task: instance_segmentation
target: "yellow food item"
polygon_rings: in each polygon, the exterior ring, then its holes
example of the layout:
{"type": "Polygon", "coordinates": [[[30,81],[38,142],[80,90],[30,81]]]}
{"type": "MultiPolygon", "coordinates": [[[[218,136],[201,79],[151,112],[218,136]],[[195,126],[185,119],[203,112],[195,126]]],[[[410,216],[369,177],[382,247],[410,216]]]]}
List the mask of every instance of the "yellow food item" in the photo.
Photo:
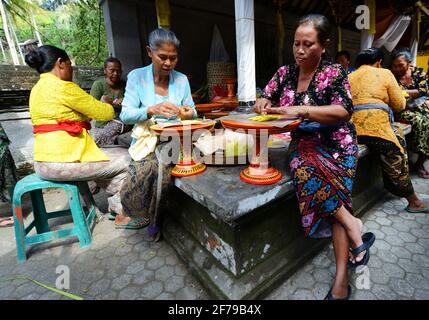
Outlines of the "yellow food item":
{"type": "Polygon", "coordinates": [[[402,91],[404,97],[406,98],[410,97],[407,91],[405,90],[402,91]]]}
{"type": "Polygon", "coordinates": [[[260,122],[270,121],[275,120],[277,120],[281,118],[281,115],[259,115],[261,116],[256,116],[248,119],[250,120],[260,122]]]}
{"type": "Polygon", "coordinates": [[[183,125],[189,125],[198,124],[202,124],[203,122],[199,120],[182,120],[181,123],[183,125]]]}

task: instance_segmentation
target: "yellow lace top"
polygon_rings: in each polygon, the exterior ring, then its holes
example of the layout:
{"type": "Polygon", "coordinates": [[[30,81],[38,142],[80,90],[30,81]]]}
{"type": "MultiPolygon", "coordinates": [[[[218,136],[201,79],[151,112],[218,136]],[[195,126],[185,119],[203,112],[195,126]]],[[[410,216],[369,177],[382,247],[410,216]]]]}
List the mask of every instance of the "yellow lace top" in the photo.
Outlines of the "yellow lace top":
{"type": "MultiPolygon", "coordinates": [[[[113,107],[108,104],[100,102],[88,94],[75,83],[68,81],[64,81],[50,73],[42,73],[40,79],[31,91],[29,104],[31,120],[33,125],[52,124],[56,124],[57,120],[88,121],[91,119],[102,120],[112,120],[115,114],[113,107]]],[[[99,149],[87,131],[83,130],[78,136],[72,136],[64,131],[57,131],[35,134],[34,153],[34,161],[51,162],[85,162],[104,161],[109,160],[102,150],[99,149]]]]}
{"type": "MultiPolygon", "coordinates": [[[[394,76],[389,69],[377,68],[367,65],[363,65],[357,70],[349,75],[349,79],[351,87],[352,99],[354,106],[365,104],[387,104],[394,112],[398,112],[404,110],[406,105],[406,100],[394,76]]],[[[367,136],[378,137],[395,143],[402,152],[404,151],[397,138],[390,124],[388,114],[384,110],[374,109],[356,111],[353,113],[352,120],[355,125],[358,136],[367,136]]]]}

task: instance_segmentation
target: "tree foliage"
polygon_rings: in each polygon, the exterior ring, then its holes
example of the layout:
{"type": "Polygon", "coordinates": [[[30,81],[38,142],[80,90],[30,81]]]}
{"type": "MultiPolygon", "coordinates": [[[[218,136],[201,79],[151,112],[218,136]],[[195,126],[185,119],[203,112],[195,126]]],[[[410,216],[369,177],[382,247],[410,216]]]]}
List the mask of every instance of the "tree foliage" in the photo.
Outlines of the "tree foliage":
{"type": "MultiPolygon", "coordinates": [[[[40,0],[31,2],[36,4],[35,18],[40,35],[44,44],[50,44],[65,49],[74,63],[77,65],[96,66],[100,66],[108,55],[107,44],[103,15],[98,4],[98,0],[40,0]]],[[[22,11],[18,8],[14,17],[15,29],[20,42],[35,38],[34,28],[28,15],[22,15],[22,11]]],[[[3,38],[3,43],[5,46],[4,36],[0,29],[0,42],[3,38]]],[[[27,0],[17,0],[18,3],[22,3],[27,0]]],[[[0,63],[2,58],[0,54],[0,63]]]]}
{"type": "Polygon", "coordinates": [[[74,6],[77,13],[72,22],[71,34],[73,41],[71,41],[70,50],[70,54],[76,58],[75,62],[79,65],[100,65],[106,58],[108,54],[107,46],[107,42],[103,16],[101,8],[99,8],[97,0],[78,1],[74,6]]]}
{"type": "Polygon", "coordinates": [[[67,4],[73,2],[69,0],[42,0],[40,6],[43,8],[47,10],[54,11],[59,7],[67,4]]]}

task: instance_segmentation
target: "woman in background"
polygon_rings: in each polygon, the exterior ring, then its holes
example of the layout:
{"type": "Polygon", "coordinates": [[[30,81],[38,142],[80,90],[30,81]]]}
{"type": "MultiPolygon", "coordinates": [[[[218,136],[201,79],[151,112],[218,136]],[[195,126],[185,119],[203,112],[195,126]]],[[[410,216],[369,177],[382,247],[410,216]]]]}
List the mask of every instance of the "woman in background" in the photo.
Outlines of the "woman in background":
{"type": "Polygon", "coordinates": [[[384,187],[393,194],[407,199],[408,205],[405,210],[412,213],[429,213],[428,204],[419,199],[415,192],[409,175],[406,145],[404,136],[394,125],[393,112],[400,112],[405,109],[406,101],[394,76],[390,70],[381,68],[384,55],[379,48],[370,48],[360,52],[357,58],[357,64],[358,70],[349,75],[354,111],[352,119],[357,131],[359,143],[367,145],[372,152],[380,157],[383,173],[384,187]]]}
{"type": "Polygon", "coordinates": [[[90,94],[98,100],[112,105],[115,110],[115,119],[108,121],[96,121],[95,126],[92,130],[92,134],[96,143],[100,147],[110,145],[114,145],[118,136],[123,133],[130,131],[131,127],[130,126],[126,126],[120,121],[119,116],[121,110],[121,106],[124,95],[125,87],[125,82],[121,79],[122,73],[122,66],[120,61],[113,57],[105,59],[104,66],[104,70],[105,78],[95,81],[92,86],[90,94]]]}
{"type": "Polygon", "coordinates": [[[411,65],[411,55],[409,51],[405,49],[401,49],[392,53],[392,64],[391,69],[397,80],[401,88],[406,91],[408,96],[406,109],[398,113],[398,120],[412,125],[411,140],[409,147],[410,150],[418,154],[418,158],[414,166],[418,176],[425,179],[429,179],[429,172],[426,171],[424,164],[429,156],[429,112],[428,89],[426,74],[423,69],[411,65]]]}

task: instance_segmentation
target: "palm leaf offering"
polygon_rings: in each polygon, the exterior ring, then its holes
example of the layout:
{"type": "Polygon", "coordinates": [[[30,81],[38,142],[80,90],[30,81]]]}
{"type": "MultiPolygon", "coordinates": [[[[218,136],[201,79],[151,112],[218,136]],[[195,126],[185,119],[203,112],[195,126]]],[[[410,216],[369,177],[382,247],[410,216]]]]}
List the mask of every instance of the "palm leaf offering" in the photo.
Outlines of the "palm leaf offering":
{"type": "Polygon", "coordinates": [[[279,120],[282,118],[282,115],[276,115],[268,114],[266,115],[261,115],[249,118],[249,120],[260,122],[264,122],[268,121],[279,120]]]}
{"type": "Polygon", "coordinates": [[[200,120],[181,120],[181,124],[184,125],[188,125],[200,124],[204,123],[200,120]]]}
{"type": "Polygon", "coordinates": [[[192,125],[196,125],[206,123],[205,121],[201,120],[194,119],[192,120],[180,120],[180,118],[175,119],[177,120],[166,121],[162,121],[160,122],[156,121],[157,125],[162,128],[171,127],[183,126],[192,125]]]}

